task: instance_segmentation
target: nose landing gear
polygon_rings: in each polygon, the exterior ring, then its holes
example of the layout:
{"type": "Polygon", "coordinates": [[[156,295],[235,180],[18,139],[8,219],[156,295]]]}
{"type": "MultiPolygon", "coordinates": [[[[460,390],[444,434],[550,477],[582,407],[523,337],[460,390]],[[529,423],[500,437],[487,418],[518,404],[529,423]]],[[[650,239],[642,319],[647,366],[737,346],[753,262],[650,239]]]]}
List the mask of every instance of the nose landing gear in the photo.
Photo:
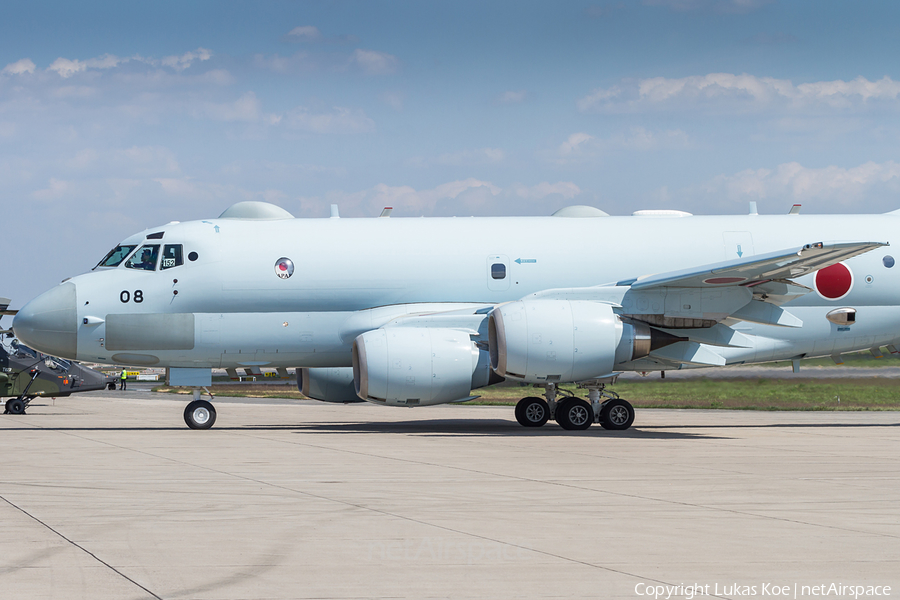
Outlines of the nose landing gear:
{"type": "MultiPolygon", "coordinates": [[[[193,390],[193,401],[188,404],[184,411],[184,420],[188,427],[192,429],[208,429],[212,427],[216,419],[216,411],[213,405],[208,401],[200,399],[201,394],[200,390],[193,390]]],[[[212,400],[214,396],[207,390],[206,390],[212,400]]]]}

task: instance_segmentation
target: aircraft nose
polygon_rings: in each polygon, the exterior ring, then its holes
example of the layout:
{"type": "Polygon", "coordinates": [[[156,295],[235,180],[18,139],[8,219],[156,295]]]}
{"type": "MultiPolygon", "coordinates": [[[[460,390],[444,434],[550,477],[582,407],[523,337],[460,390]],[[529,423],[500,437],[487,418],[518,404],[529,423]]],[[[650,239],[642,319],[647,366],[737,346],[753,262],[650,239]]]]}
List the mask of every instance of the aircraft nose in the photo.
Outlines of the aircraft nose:
{"type": "Polygon", "coordinates": [[[48,291],[29,302],[20,310],[13,320],[12,327],[15,336],[26,345],[41,352],[55,356],[72,359],[77,357],[76,286],[72,283],[64,283],[48,291]]]}

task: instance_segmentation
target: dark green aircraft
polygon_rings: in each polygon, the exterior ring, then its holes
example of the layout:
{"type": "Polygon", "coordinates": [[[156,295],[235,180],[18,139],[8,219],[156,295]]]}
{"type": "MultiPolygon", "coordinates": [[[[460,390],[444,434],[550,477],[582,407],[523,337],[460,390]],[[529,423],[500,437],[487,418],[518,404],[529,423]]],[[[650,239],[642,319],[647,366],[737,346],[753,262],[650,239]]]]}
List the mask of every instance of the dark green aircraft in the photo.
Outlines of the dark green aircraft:
{"type": "MultiPolygon", "coordinates": [[[[68,396],[74,393],[107,389],[115,389],[116,379],[73,362],[43,354],[25,346],[13,339],[7,347],[3,339],[12,334],[9,330],[0,330],[0,398],[10,397],[5,404],[4,414],[24,414],[31,400],[40,396],[61,397],[68,396]]],[[[13,315],[17,312],[8,310],[9,300],[0,297],[0,317],[13,315]]]]}

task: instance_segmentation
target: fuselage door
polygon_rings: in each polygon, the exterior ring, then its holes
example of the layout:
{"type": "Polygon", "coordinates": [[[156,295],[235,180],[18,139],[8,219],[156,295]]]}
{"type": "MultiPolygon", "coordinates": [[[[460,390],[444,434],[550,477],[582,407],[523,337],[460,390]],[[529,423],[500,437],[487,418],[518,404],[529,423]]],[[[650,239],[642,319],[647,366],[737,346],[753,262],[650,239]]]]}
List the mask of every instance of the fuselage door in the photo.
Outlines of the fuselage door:
{"type": "Polygon", "coordinates": [[[509,289],[510,285],[509,260],[507,256],[503,255],[492,255],[487,258],[487,280],[489,290],[496,291],[504,291],[509,289]]]}
{"type": "Polygon", "coordinates": [[[746,256],[751,256],[755,254],[752,237],[751,233],[746,231],[727,231],[723,232],[724,244],[724,256],[725,260],[736,260],[746,256]]]}

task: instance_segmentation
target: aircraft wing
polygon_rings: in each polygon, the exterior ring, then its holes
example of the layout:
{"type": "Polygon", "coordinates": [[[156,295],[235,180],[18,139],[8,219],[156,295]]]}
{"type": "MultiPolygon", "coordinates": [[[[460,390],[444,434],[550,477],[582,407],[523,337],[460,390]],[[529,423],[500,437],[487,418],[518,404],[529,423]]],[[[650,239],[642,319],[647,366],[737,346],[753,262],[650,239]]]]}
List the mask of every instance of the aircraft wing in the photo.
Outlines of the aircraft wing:
{"type": "Polygon", "coordinates": [[[707,288],[731,285],[751,286],[769,281],[791,279],[816,271],[888,244],[868,241],[864,242],[820,242],[807,244],[800,248],[781,251],[713,264],[696,268],[646,276],[616,283],[620,286],[628,286],[635,291],[667,287],[690,288],[707,288]]]}
{"type": "Polygon", "coordinates": [[[610,284],[590,287],[546,290],[531,295],[525,299],[550,299],[585,300],[612,304],[623,317],[640,321],[687,340],[654,350],[646,360],[648,371],[666,364],[700,366],[725,364],[725,359],[716,352],[715,347],[752,347],[755,342],[729,326],[739,321],[783,327],[802,327],[803,321],[780,306],[812,290],[791,280],[889,244],[862,240],[858,242],[816,242],[800,247],[682,270],[645,276],[610,284]]]}

